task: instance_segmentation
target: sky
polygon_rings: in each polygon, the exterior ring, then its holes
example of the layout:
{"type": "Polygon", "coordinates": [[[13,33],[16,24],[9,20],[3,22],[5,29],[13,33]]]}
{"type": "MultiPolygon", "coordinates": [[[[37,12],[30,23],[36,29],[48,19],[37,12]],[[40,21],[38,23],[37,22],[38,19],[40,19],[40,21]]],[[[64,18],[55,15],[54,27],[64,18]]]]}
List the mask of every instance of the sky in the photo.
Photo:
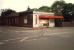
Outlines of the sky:
{"type": "MultiPolygon", "coordinates": [[[[42,6],[49,6],[49,7],[57,0],[0,0],[0,9],[10,9],[8,8],[15,10],[19,12],[20,11],[25,11],[29,5],[30,8],[38,8],[42,6]]],[[[74,0],[65,0],[65,2],[70,3],[74,3],[74,0]]]]}

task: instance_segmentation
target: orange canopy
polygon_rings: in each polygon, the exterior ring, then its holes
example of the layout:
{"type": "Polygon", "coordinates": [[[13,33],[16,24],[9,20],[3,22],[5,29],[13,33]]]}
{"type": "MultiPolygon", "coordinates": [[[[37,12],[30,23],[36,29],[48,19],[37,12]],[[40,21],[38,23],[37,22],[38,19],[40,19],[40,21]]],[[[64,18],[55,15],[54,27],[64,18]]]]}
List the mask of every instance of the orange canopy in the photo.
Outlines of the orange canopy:
{"type": "Polygon", "coordinates": [[[52,16],[40,15],[39,18],[65,18],[62,16],[52,16]]]}

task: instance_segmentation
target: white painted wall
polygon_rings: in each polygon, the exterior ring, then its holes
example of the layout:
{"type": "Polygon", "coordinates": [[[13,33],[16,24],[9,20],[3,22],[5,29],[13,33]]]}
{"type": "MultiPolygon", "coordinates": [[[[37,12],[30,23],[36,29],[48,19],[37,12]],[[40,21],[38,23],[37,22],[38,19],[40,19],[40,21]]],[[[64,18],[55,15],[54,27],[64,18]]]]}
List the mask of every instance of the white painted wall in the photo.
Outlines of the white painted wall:
{"type": "Polygon", "coordinates": [[[39,18],[38,14],[33,14],[33,27],[39,27],[39,18]],[[37,24],[36,21],[36,17],[37,19],[37,24]]]}
{"type": "Polygon", "coordinates": [[[50,12],[45,12],[33,11],[33,14],[43,15],[47,15],[54,16],[54,13],[50,12]]]}
{"type": "Polygon", "coordinates": [[[54,19],[49,19],[49,27],[55,27],[55,23],[54,19]]]}
{"type": "MultiPolygon", "coordinates": [[[[44,12],[33,11],[33,27],[40,27],[39,19],[39,15],[47,15],[54,16],[54,13],[50,13],[44,12]],[[37,18],[37,24],[36,22],[36,18],[37,18]],[[37,16],[37,17],[36,17],[36,16],[37,16]]],[[[49,27],[54,27],[55,25],[54,19],[49,19],[49,27]]]]}

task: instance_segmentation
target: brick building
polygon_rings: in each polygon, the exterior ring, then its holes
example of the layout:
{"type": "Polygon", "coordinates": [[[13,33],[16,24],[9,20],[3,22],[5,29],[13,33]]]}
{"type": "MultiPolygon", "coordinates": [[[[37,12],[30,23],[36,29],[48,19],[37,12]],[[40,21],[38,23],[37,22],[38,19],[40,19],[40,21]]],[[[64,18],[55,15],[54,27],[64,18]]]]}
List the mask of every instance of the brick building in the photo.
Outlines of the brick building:
{"type": "Polygon", "coordinates": [[[1,20],[0,21],[0,25],[11,26],[18,26],[31,27],[55,27],[55,23],[56,25],[55,20],[56,19],[63,19],[65,17],[61,16],[54,16],[54,13],[50,12],[43,12],[30,10],[25,11],[16,13],[8,14],[10,15],[6,16],[0,18],[1,20]]]}

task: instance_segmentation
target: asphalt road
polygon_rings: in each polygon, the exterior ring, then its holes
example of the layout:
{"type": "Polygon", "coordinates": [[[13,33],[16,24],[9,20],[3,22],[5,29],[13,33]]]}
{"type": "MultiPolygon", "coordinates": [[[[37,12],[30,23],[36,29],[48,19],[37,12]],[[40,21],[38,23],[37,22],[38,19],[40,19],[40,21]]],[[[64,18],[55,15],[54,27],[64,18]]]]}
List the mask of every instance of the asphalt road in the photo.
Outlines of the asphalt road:
{"type": "Polygon", "coordinates": [[[31,30],[27,30],[23,28],[14,28],[10,27],[12,28],[4,27],[0,27],[0,50],[74,50],[74,27],[56,28],[43,29],[31,30]]]}

